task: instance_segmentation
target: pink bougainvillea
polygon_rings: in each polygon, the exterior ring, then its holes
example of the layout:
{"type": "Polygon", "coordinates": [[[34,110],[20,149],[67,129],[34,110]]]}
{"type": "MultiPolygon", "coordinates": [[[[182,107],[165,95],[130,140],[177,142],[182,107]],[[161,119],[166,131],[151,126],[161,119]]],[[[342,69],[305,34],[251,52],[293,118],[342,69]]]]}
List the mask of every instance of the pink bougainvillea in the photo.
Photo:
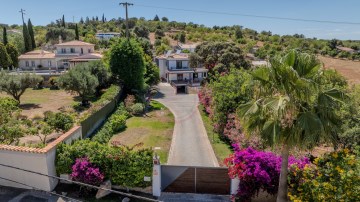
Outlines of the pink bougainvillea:
{"type": "Polygon", "coordinates": [[[104,178],[104,174],[100,172],[99,168],[98,168],[94,165],[90,163],[89,159],[85,157],[86,158],[78,158],[75,163],[72,167],[72,172],[70,176],[75,181],[83,182],[84,183],[98,186],[99,185],[103,182],[104,178]]]}
{"type": "MultiPolygon", "coordinates": [[[[229,167],[229,176],[232,178],[238,177],[241,182],[239,186],[237,195],[235,196],[242,200],[249,201],[251,197],[256,196],[261,189],[272,195],[276,194],[278,190],[279,178],[281,166],[281,157],[271,152],[259,151],[255,150],[250,147],[245,149],[241,149],[238,144],[234,144],[234,154],[225,160],[225,164],[229,167]]],[[[289,166],[296,166],[301,169],[304,168],[305,165],[310,163],[308,158],[297,159],[290,155],[289,160],[289,166]]]]}

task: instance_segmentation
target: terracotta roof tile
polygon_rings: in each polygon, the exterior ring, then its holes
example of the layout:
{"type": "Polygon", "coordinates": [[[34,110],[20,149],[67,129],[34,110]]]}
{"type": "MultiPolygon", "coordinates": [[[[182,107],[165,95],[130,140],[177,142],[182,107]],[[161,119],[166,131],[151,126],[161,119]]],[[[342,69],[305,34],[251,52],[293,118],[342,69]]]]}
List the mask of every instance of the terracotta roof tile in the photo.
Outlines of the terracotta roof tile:
{"type": "Polygon", "coordinates": [[[67,42],[66,42],[54,45],[57,46],[82,46],[86,45],[87,46],[91,45],[92,46],[96,46],[93,44],[81,41],[75,40],[67,42]]]}

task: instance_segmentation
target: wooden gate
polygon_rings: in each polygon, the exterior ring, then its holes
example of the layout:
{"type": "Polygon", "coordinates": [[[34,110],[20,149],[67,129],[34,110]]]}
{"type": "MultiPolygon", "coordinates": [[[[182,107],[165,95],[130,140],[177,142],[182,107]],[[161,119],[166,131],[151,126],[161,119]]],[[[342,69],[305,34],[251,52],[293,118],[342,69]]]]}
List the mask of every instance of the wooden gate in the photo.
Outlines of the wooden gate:
{"type": "Polygon", "coordinates": [[[210,167],[197,167],[177,166],[161,165],[161,187],[163,192],[186,193],[216,194],[219,195],[230,195],[231,184],[231,180],[228,175],[228,168],[210,167]]]}

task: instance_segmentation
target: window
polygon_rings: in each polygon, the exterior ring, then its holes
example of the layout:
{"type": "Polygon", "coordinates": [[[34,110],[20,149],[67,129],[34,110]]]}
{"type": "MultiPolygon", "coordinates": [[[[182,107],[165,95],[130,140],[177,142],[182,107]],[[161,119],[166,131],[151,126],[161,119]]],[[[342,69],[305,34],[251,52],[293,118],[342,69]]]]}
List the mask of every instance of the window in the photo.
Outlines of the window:
{"type": "Polygon", "coordinates": [[[34,67],[35,67],[35,61],[31,61],[31,66],[34,67]]]}
{"type": "Polygon", "coordinates": [[[91,53],[91,49],[88,49],[88,53],[91,53]]]}
{"type": "Polygon", "coordinates": [[[81,54],[83,54],[83,48],[81,48],[81,54]]]}
{"type": "Polygon", "coordinates": [[[176,69],[182,69],[182,61],[176,61],[176,69]]]}
{"type": "Polygon", "coordinates": [[[52,65],[52,63],[49,59],[48,63],[48,67],[51,67],[52,65]]]}
{"type": "Polygon", "coordinates": [[[75,53],[75,48],[71,48],[70,51],[71,53],[75,53]]]}
{"type": "Polygon", "coordinates": [[[29,67],[29,61],[25,61],[25,66],[28,67],[29,67]]]}
{"type": "Polygon", "coordinates": [[[177,79],[178,81],[182,81],[183,79],[183,74],[177,74],[177,79]]]}
{"type": "Polygon", "coordinates": [[[203,74],[204,79],[205,77],[206,79],[207,74],[205,71],[203,74]]]}
{"type": "Polygon", "coordinates": [[[64,48],[62,48],[61,51],[61,53],[66,53],[66,49],[64,48]]]}
{"type": "Polygon", "coordinates": [[[193,77],[194,79],[198,78],[198,73],[193,73],[193,77]]]}

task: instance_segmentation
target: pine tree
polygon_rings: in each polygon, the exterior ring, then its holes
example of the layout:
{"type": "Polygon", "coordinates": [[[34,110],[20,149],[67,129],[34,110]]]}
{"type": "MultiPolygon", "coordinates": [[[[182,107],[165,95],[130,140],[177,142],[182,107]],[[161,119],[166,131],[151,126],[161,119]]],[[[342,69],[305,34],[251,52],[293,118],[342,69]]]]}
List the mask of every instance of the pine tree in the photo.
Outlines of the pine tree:
{"type": "Polygon", "coordinates": [[[67,26],[65,24],[65,18],[63,14],[62,19],[62,27],[63,27],[67,26]]]}
{"type": "Polygon", "coordinates": [[[32,44],[28,29],[26,24],[24,22],[23,24],[23,35],[24,41],[25,51],[27,52],[32,50],[32,44]]]}
{"type": "Polygon", "coordinates": [[[160,21],[160,17],[159,19],[158,15],[156,15],[153,20],[154,21],[160,21]]]}
{"type": "Polygon", "coordinates": [[[99,21],[99,19],[97,15],[96,17],[96,21],[99,21]]]}
{"type": "Polygon", "coordinates": [[[103,13],[102,18],[102,23],[105,23],[105,18],[103,13]]]}
{"type": "Polygon", "coordinates": [[[84,24],[83,16],[82,18],[81,16],[80,23],[83,24],[84,24]]]}
{"type": "Polygon", "coordinates": [[[30,18],[28,21],[28,30],[31,41],[32,50],[36,48],[36,45],[34,36],[34,32],[32,24],[30,18]]]}
{"type": "Polygon", "coordinates": [[[7,45],[8,42],[7,33],[6,27],[3,27],[3,44],[6,45],[7,45]]]}
{"type": "Polygon", "coordinates": [[[78,26],[76,23],[75,28],[75,40],[79,40],[79,35],[78,26]]]}
{"type": "Polygon", "coordinates": [[[18,58],[19,54],[16,48],[13,44],[9,43],[6,45],[6,49],[9,56],[11,60],[10,68],[12,69],[13,67],[16,68],[18,67],[18,58]]]}
{"type": "Polygon", "coordinates": [[[10,66],[12,62],[10,57],[7,52],[6,48],[4,44],[0,43],[0,68],[6,68],[10,66]]]}
{"type": "Polygon", "coordinates": [[[85,24],[89,24],[90,22],[90,21],[89,17],[86,17],[85,24]]]}

